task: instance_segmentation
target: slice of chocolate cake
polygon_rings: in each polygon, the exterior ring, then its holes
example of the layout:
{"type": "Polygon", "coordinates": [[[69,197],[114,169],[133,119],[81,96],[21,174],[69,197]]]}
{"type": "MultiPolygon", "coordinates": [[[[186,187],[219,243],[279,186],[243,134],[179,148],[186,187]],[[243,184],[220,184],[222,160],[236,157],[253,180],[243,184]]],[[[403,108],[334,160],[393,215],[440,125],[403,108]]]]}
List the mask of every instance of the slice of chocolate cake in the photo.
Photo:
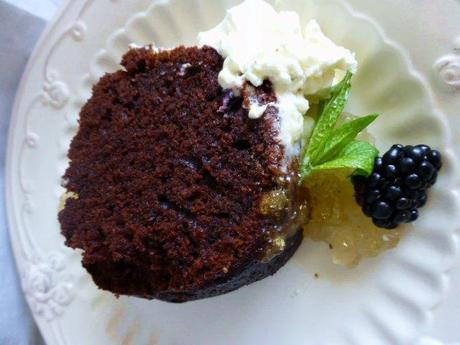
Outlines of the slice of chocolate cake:
{"type": "Polygon", "coordinates": [[[70,165],[64,176],[65,186],[73,196],[67,199],[59,218],[67,246],[83,249],[83,264],[100,288],[121,294],[181,302],[223,294],[273,274],[291,257],[302,241],[302,233],[294,223],[298,213],[287,188],[284,150],[277,137],[279,122],[276,108],[268,105],[262,118],[249,119],[247,102],[266,104],[277,100],[268,82],[256,89],[246,87],[240,97],[222,89],[217,80],[224,59],[212,48],[180,48],[159,52],[145,48],[133,49],[124,56],[122,63],[125,70],[104,76],[94,88],[92,97],[81,111],[79,131],[73,140],[69,151],[70,165]]]}

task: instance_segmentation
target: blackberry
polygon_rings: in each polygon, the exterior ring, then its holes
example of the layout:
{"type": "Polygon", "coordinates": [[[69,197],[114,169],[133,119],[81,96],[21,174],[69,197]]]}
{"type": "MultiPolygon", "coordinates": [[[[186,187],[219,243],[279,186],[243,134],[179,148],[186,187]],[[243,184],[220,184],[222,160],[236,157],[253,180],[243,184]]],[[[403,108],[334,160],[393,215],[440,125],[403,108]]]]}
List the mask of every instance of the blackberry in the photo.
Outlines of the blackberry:
{"type": "Polygon", "coordinates": [[[371,217],[375,225],[382,228],[393,229],[400,224],[412,222],[418,218],[419,214],[418,208],[423,207],[427,201],[427,190],[436,182],[438,172],[442,166],[442,158],[440,152],[432,149],[428,145],[404,146],[399,144],[393,146],[381,157],[375,158],[374,169],[370,177],[354,176],[353,181],[356,199],[366,216],[371,217]]]}

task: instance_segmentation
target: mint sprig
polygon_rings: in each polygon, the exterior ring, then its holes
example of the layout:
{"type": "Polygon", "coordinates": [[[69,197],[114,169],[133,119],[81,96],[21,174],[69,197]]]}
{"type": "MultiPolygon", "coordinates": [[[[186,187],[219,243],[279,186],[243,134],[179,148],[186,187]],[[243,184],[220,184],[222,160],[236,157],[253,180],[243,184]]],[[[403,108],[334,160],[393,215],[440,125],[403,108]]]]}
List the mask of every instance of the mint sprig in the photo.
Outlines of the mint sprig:
{"type": "Polygon", "coordinates": [[[312,173],[314,173],[323,170],[339,169],[348,168],[358,170],[354,173],[359,174],[368,175],[372,172],[375,158],[378,154],[378,150],[371,144],[369,142],[354,140],[343,148],[341,152],[333,159],[312,167],[312,173]]]}
{"type": "Polygon", "coordinates": [[[337,127],[337,123],[343,113],[350,92],[351,86],[352,73],[348,72],[342,81],[338,84],[330,89],[330,98],[319,105],[320,112],[307,148],[301,160],[300,172],[301,176],[300,182],[302,183],[308,176],[319,171],[335,169],[353,169],[355,174],[368,175],[372,172],[375,158],[378,154],[378,150],[369,142],[355,140],[358,134],[371,124],[378,116],[378,114],[372,114],[349,121],[337,127]]]}

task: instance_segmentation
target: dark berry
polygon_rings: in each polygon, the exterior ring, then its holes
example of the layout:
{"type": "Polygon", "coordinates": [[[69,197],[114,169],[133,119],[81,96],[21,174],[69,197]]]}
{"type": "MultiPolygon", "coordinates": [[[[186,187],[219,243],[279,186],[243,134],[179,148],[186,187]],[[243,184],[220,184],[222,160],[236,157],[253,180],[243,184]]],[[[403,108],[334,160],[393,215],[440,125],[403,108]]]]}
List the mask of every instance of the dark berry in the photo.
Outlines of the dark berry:
{"type": "Polygon", "coordinates": [[[383,174],[386,179],[396,177],[397,173],[397,169],[395,165],[388,165],[383,168],[383,174]]]}
{"type": "Polygon", "coordinates": [[[401,210],[405,210],[409,209],[412,205],[412,204],[411,200],[405,197],[400,197],[396,202],[396,209],[401,210]]]}
{"type": "Polygon", "coordinates": [[[440,152],[436,150],[431,150],[426,156],[427,158],[430,162],[435,168],[436,170],[440,170],[440,169],[442,165],[442,158],[440,152]]]}
{"type": "Polygon", "coordinates": [[[421,162],[418,169],[418,172],[421,178],[425,181],[429,181],[433,176],[436,172],[435,168],[434,167],[429,161],[425,160],[421,162]]]}
{"type": "Polygon", "coordinates": [[[394,222],[389,222],[384,228],[388,230],[391,230],[396,228],[399,224],[393,221],[394,222]]]}
{"type": "Polygon", "coordinates": [[[416,166],[416,165],[413,159],[409,157],[403,157],[399,162],[399,168],[402,174],[404,175],[409,174],[415,170],[416,166]]]}
{"type": "Polygon", "coordinates": [[[416,146],[414,147],[413,147],[409,150],[406,151],[406,155],[411,158],[412,158],[414,162],[419,162],[423,159],[425,155],[423,150],[420,147],[416,146]]]}
{"type": "Polygon", "coordinates": [[[426,156],[431,150],[431,148],[427,145],[417,145],[416,147],[420,149],[422,152],[423,156],[426,156]]]}
{"type": "Polygon", "coordinates": [[[405,185],[410,189],[415,190],[420,188],[421,186],[422,188],[423,183],[420,177],[416,174],[411,174],[405,178],[405,185]]]}
{"type": "Polygon", "coordinates": [[[378,227],[382,228],[386,228],[390,225],[390,221],[388,220],[384,220],[373,218],[373,223],[378,227]]]}
{"type": "Polygon", "coordinates": [[[414,200],[418,199],[423,192],[423,190],[414,190],[406,189],[404,195],[407,197],[413,200],[414,200]]]}
{"type": "Polygon", "coordinates": [[[365,183],[366,181],[366,177],[361,175],[356,175],[352,176],[352,181],[355,187],[359,186],[360,185],[365,183]]]}
{"type": "Polygon", "coordinates": [[[366,191],[366,177],[365,177],[361,175],[357,175],[352,177],[352,182],[354,186],[355,193],[356,199],[358,202],[358,204],[361,204],[362,196],[366,191]]]}
{"type": "Polygon", "coordinates": [[[373,218],[373,223],[378,227],[388,229],[388,230],[396,228],[398,224],[393,220],[389,219],[390,220],[385,220],[377,219],[373,218]]]}
{"type": "Polygon", "coordinates": [[[372,188],[378,187],[380,186],[382,182],[382,178],[380,174],[375,172],[369,176],[368,182],[368,186],[372,188]]]}
{"type": "Polygon", "coordinates": [[[364,203],[364,198],[366,197],[367,191],[364,186],[364,189],[359,189],[355,190],[355,198],[358,204],[362,206],[364,203]]]}
{"type": "Polygon", "coordinates": [[[397,224],[393,221],[389,220],[385,220],[373,219],[373,223],[378,227],[388,229],[388,230],[396,228],[398,224],[397,224]]]}
{"type": "Polygon", "coordinates": [[[382,178],[381,182],[380,189],[383,190],[387,189],[391,184],[391,179],[382,178]]]}
{"type": "Polygon", "coordinates": [[[364,214],[369,217],[372,217],[372,205],[368,204],[364,205],[362,209],[364,214]]]}
{"type": "Polygon", "coordinates": [[[430,187],[434,185],[437,181],[437,175],[436,172],[428,182],[428,186],[430,186],[430,187]]]}
{"type": "Polygon", "coordinates": [[[413,148],[413,146],[412,145],[409,145],[405,146],[403,150],[405,154],[408,154],[413,148]]]}
{"type": "Polygon", "coordinates": [[[402,195],[402,191],[401,187],[397,186],[390,186],[385,190],[384,197],[386,200],[391,201],[395,200],[401,197],[402,195]]]}
{"type": "Polygon", "coordinates": [[[368,204],[372,204],[380,198],[381,194],[380,190],[376,189],[372,190],[370,190],[367,194],[365,201],[368,204]]]}
{"type": "Polygon", "coordinates": [[[441,154],[427,145],[403,146],[398,144],[392,146],[383,156],[375,158],[373,173],[368,177],[353,178],[356,198],[366,216],[371,217],[375,225],[382,228],[392,229],[401,224],[414,221],[418,218],[418,209],[424,206],[427,201],[427,189],[437,182],[437,172],[442,166],[441,154]]]}
{"type": "Polygon", "coordinates": [[[380,173],[382,173],[383,163],[383,161],[381,157],[377,157],[374,162],[374,171],[380,173]]]}
{"type": "Polygon", "coordinates": [[[399,176],[395,178],[393,184],[393,185],[400,186],[400,187],[404,186],[404,179],[401,177],[399,176]]]}
{"type": "Polygon", "coordinates": [[[411,212],[407,210],[401,210],[403,211],[398,211],[395,215],[393,221],[399,224],[400,224],[409,222],[411,217],[411,212]]]}
{"type": "Polygon", "coordinates": [[[393,146],[388,152],[383,155],[382,159],[384,164],[394,164],[398,162],[403,153],[403,149],[399,147],[393,146]]]}
{"type": "Polygon", "coordinates": [[[416,202],[416,207],[419,208],[423,207],[426,204],[427,200],[427,195],[428,194],[424,193],[423,194],[419,196],[416,202]]]}
{"type": "Polygon", "coordinates": [[[372,214],[375,219],[380,219],[384,220],[385,219],[389,219],[391,216],[393,211],[389,204],[387,202],[379,201],[374,207],[372,214]]]}

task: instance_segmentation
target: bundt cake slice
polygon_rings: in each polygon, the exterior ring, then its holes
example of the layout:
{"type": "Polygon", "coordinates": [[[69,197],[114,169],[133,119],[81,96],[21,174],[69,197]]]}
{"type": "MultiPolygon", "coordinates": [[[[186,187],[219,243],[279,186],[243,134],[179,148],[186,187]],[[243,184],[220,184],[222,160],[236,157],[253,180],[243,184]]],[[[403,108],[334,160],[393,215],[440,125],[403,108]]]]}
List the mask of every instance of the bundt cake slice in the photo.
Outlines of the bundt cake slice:
{"type": "Polygon", "coordinates": [[[68,197],[59,218],[67,246],[83,250],[83,264],[99,287],[119,295],[129,295],[175,302],[183,302],[223,294],[273,274],[291,257],[302,241],[302,233],[292,221],[297,213],[289,196],[289,178],[282,146],[277,138],[279,127],[276,108],[269,106],[260,119],[249,119],[247,108],[248,100],[267,104],[277,100],[268,82],[256,89],[248,86],[239,96],[219,87],[218,76],[223,64],[223,58],[212,48],[180,47],[172,50],[156,51],[150,48],[131,49],[122,59],[123,70],[104,76],[94,87],[92,97],[80,112],[80,125],[69,151],[70,164],[64,176],[65,187],[73,197],[68,197]]]}

